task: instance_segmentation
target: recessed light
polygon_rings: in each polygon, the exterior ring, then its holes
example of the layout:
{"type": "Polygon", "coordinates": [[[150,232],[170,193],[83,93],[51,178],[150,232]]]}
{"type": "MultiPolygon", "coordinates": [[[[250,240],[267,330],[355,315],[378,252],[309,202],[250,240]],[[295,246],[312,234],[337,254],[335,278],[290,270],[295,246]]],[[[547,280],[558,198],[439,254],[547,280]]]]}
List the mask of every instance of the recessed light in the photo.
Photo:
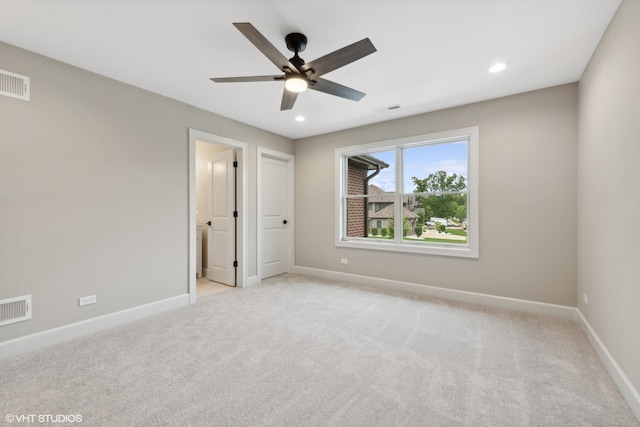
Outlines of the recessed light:
{"type": "Polygon", "coordinates": [[[306,119],[303,115],[299,115],[295,117],[295,120],[299,122],[304,122],[306,119]]]}
{"type": "Polygon", "coordinates": [[[499,63],[495,63],[489,70],[489,72],[493,73],[497,73],[502,71],[507,68],[507,64],[502,62],[497,62],[499,63]]]}

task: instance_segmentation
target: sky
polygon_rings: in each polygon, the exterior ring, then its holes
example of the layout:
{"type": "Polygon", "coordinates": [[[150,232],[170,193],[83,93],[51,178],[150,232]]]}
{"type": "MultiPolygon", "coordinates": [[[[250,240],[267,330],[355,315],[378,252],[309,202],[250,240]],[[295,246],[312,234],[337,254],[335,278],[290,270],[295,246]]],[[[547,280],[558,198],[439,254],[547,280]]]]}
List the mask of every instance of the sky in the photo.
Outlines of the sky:
{"type": "MultiPolygon", "coordinates": [[[[443,170],[449,175],[454,173],[467,177],[468,157],[468,142],[464,141],[434,144],[412,148],[404,148],[404,192],[413,192],[415,187],[410,177],[414,176],[420,179],[426,178],[429,174],[443,170]]],[[[391,166],[384,169],[369,182],[387,191],[395,191],[395,151],[387,151],[369,154],[387,163],[391,166]]]]}

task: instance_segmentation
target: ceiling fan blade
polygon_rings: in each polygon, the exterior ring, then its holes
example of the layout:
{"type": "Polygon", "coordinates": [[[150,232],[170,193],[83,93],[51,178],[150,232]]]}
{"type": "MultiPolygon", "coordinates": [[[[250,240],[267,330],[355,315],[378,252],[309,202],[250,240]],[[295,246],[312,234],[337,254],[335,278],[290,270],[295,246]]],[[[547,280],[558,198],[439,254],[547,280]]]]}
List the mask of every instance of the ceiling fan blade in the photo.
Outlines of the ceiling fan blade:
{"type": "Polygon", "coordinates": [[[277,49],[250,23],[233,23],[234,26],[276,66],[281,70],[286,71],[287,68],[292,71],[298,71],[296,67],[277,49]]]}
{"type": "Polygon", "coordinates": [[[308,88],[310,89],[348,99],[355,101],[360,101],[366,94],[357,90],[320,78],[315,79],[315,84],[309,84],[308,88]]]}
{"type": "Polygon", "coordinates": [[[249,82],[272,81],[276,81],[283,80],[285,76],[274,75],[276,76],[257,76],[237,77],[215,78],[211,78],[209,79],[217,83],[242,82],[249,82]]]}
{"type": "Polygon", "coordinates": [[[301,66],[301,71],[306,73],[308,70],[312,70],[312,73],[306,75],[313,79],[362,58],[377,51],[375,47],[369,39],[366,38],[362,40],[328,54],[301,66]]]}
{"type": "Polygon", "coordinates": [[[297,92],[292,92],[286,89],[284,89],[283,94],[280,111],[289,110],[291,110],[293,107],[296,101],[298,94],[297,92]]]}

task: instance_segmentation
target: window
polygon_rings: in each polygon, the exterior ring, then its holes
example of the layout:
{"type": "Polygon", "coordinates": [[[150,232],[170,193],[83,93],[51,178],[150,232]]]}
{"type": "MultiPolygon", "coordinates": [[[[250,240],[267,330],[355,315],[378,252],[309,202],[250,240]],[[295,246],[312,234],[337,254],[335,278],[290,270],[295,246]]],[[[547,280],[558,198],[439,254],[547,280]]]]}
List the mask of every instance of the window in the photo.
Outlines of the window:
{"type": "Polygon", "coordinates": [[[478,127],[336,149],[337,174],[336,245],[346,247],[478,258],[478,173],[477,169],[478,145],[478,127]]]}

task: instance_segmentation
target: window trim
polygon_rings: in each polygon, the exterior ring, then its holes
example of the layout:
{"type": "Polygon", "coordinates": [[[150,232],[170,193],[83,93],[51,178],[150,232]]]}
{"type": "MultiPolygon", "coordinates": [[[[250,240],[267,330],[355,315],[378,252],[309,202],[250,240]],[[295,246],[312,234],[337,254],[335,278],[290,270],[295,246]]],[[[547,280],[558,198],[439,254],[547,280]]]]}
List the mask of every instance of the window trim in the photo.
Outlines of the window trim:
{"type": "MultiPolygon", "coordinates": [[[[478,160],[479,128],[475,126],[448,131],[337,148],[335,152],[335,247],[342,247],[430,255],[471,258],[479,259],[479,203],[478,160]],[[347,179],[347,157],[362,154],[372,154],[376,151],[389,151],[400,147],[404,148],[441,143],[452,142],[463,138],[468,140],[467,201],[468,216],[467,221],[468,230],[467,245],[441,243],[437,244],[421,243],[412,243],[402,240],[402,221],[396,221],[395,227],[399,227],[400,235],[396,229],[395,236],[400,236],[398,241],[384,241],[365,238],[355,238],[343,239],[346,228],[346,209],[347,179]]],[[[396,198],[402,197],[401,191],[406,191],[402,187],[402,168],[396,167],[396,198]]],[[[395,203],[396,217],[402,217],[401,203],[395,203]]],[[[396,159],[396,164],[403,161],[401,156],[396,159]]]]}

